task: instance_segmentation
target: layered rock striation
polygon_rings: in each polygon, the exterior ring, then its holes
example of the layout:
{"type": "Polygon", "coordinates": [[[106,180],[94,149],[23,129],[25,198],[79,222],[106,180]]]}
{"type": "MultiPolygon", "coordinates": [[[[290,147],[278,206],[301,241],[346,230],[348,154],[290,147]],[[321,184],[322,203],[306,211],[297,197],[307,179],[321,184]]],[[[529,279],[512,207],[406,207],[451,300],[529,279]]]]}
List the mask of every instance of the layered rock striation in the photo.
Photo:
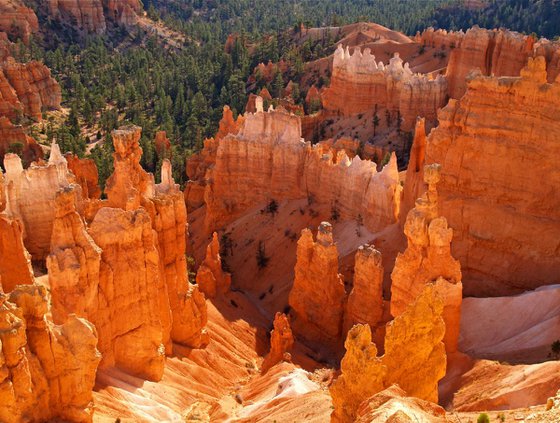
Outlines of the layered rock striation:
{"type": "Polygon", "coordinates": [[[40,145],[31,137],[26,134],[22,126],[13,124],[7,116],[0,116],[0,161],[3,161],[5,154],[9,152],[16,153],[21,156],[25,165],[28,165],[33,162],[43,158],[43,151],[40,145]]]}
{"type": "Polygon", "coordinates": [[[42,118],[42,112],[46,110],[55,109],[60,109],[60,104],[62,99],[60,86],[55,79],[51,76],[50,71],[45,65],[37,61],[33,61],[26,63],[19,63],[10,57],[0,65],[0,113],[14,120],[20,112],[33,119],[40,121],[42,118]]]}
{"type": "Polygon", "coordinates": [[[353,286],[347,301],[344,318],[344,334],[355,324],[368,324],[372,329],[376,328],[382,319],[383,311],[383,278],[384,272],[382,261],[381,253],[371,245],[366,244],[359,247],[356,252],[354,270],[353,286]]]}
{"type": "MultiPolygon", "coordinates": [[[[34,260],[44,260],[49,253],[51,237],[56,208],[55,203],[56,192],[60,189],[67,187],[74,182],[74,176],[68,171],[67,162],[61,154],[58,145],[53,143],[48,163],[42,164],[32,164],[28,169],[24,169],[20,158],[14,154],[6,154],[4,160],[4,166],[6,170],[5,181],[7,188],[7,205],[12,216],[20,220],[24,229],[24,242],[27,249],[32,256],[34,260]]],[[[81,208],[81,192],[77,189],[78,203],[78,208],[81,208]]]]}
{"type": "Polygon", "coordinates": [[[86,222],[80,213],[76,192],[82,191],[76,183],[58,191],[56,198],[56,214],[52,231],[50,254],[47,260],[55,321],[63,320],[71,313],[87,318],[95,324],[99,334],[99,348],[103,355],[102,367],[117,367],[137,376],[156,381],[162,378],[166,352],[171,354],[173,341],[191,348],[203,347],[209,340],[205,328],[207,318],[205,298],[188,280],[185,252],[186,246],[186,210],[183,194],[173,180],[171,166],[168,160],[163,160],[161,183],[156,185],[151,174],[146,173],[139,164],[142,151],[139,146],[140,128],[127,127],[113,131],[115,171],[107,183],[107,200],[94,200],[96,205],[90,222],[86,222]]]}
{"type": "Polygon", "coordinates": [[[438,75],[434,78],[428,75],[414,74],[410,69],[408,63],[403,64],[397,52],[387,66],[381,62],[377,63],[369,48],[362,51],[357,47],[351,55],[348,46],[345,50],[340,43],[333,57],[333,67],[330,87],[324,90],[322,97],[323,106],[327,111],[339,113],[345,116],[349,116],[380,108],[396,114],[398,111],[403,119],[402,126],[404,130],[411,130],[418,116],[424,117],[430,121],[435,121],[437,117],[437,110],[443,106],[447,99],[447,82],[444,76],[438,75]]]}
{"type": "MultiPolygon", "coordinates": [[[[341,219],[354,219],[361,215],[366,226],[372,230],[378,230],[396,221],[399,211],[401,192],[396,159],[394,155],[381,172],[377,171],[375,163],[355,157],[351,161],[342,150],[336,154],[326,145],[313,146],[301,139],[301,122],[299,117],[280,110],[265,112],[259,107],[255,114],[246,114],[237,134],[230,133],[218,141],[214,140],[207,142],[202,153],[204,161],[197,159],[197,174],[204,187],[204,201],[206,205],[206,228],[211,232],[224,226],[252,208],[273,200],[298,199],[306,198],[310,201],[329,207],[337,205],[341,219]]],[[[187,200],[190,204],[191,195],[189,191],[187,200]]]]}
{"type": "Polygon", "coordinates": [[[6,32],[13,40],[20,38],[26,43],[28,43],[32,34],[38,32],[39,28],[38,18],[33,10],[25,6],[21,0],[0,1],[0,32],[6,32]]]}
{"type": "Polygon", "coordinates": [[[541,57],[529,60],[520,77],[486,77],[479,74],[470,81],[465,96],[459,101],[452,100],[439,114],[440,125],[428,137],[426,163],[442,163],[441,181],[438,186],[440,214],[445,215],[454,231],[453,255],[461,261],[466,296],[484,296],[508,295],[548,284],[557,283],[560,272],[560,257],[558,253],[558,240],[560,236],[560,199],[556,192],[560,181],[556,157],[560,157],[560,146],[557,141],[560,136],[560,106],[557,100],[560,93],[560,82],[547,83],[546,60],[541,57]]]}

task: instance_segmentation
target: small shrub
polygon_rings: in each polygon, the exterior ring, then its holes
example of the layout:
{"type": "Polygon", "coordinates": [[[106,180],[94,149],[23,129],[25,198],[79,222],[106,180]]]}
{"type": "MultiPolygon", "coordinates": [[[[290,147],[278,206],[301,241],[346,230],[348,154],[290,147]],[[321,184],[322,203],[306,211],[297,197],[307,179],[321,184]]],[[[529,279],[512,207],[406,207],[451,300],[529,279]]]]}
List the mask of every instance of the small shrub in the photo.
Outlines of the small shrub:
{"type": "Polygon", "coordinates": [[[274,216],[278,211],[278,207],[279,207],[278,203],[275,199],[271,199],[267,205],[265,209],[265,212],[274,216]]]}
{"type": "Polygon", "coordinates": [[[560,340],[555,340],[551,345],[551,352],[554,357],[557,358],[560,356],[560,340]]]}
{"type": "Polygon", "coordinates": [[[499,413],[497,416],[498,419],[502,422],[504,422],[506,418],[504,413],[499,413]]]}
{"type": "Polygon", "coordinates": [[[335,222],[337,222],[340,217],[340,212],[338,208],[338,202],[336,199],[335,201],[332,205],[331,210],[331,219],[335,222]]]}
{"type": "Polygon", "coordinates": [[[480,413],[477,419],[477,423],[490,423],[490,419],[488,415],[489,414],[484,413],[480,413]]]}
{"type": "Polygon", "coordinates": [[[261,269],[265,268],[268,264],[270,258],[266,256],[265,247],[265,245],[263,241],[259,241],[256,258],[258,268],[261,269]]]}

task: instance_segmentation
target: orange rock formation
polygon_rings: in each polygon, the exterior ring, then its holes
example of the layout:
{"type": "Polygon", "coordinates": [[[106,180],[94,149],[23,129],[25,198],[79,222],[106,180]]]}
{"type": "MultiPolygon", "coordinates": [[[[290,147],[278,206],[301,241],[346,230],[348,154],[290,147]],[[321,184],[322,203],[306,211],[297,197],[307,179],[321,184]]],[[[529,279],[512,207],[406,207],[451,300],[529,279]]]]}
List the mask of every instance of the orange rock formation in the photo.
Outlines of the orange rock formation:
{"type": "Polygon", "coordinates": [[[5,62],[0,65],[0,87],[4,86],[0,95],[0,110],[7,112],[3,114],[12,119],[16,117],[18,110],[23,110],[24,114],[39,121],[42,119],[42,110],[59,109],[61,101],[61,88],[54,78],[51,77],[50,70],[40,62],[32,61],[24,64],[16,62],[13,58],[8,58],[5,62]],[[14,92],[17,98],[14,98],[14,92]]]}
{"type": "Polygon", "coordinates": [[[429,135],[426,156],[427,163],[442,163],[441,181],[438,186],[440,213],[447,217],[454,232],[453,255],[461,261],[465,294],[471,296],[506,295],[548,284],[557,283],[560,272],[560,257],[557,249],[560,236],[560,197],[556,194],[560,181],[556,158],[560,156],[560,146],[556,140],[560,137],[560,81],[548,85],[545,58],[530,59],[518,78],[498,78],[478,76],[470,81],[465,96],[459,101],[452,100],[440,113],[440,125],[429,135]],[[525,171],[512,167],[512,163],[526,164],[525,171]]]}
{"type": "Polygon", "coordinates": [[[462,295],[461,268],[459,262],[451,256],[451,241],[453,234],[452,229],[448,228],[446,217],[438,217],[438,202],[436,186],[440,179],[441,166],[435,164],[424,167],[424,179],[428,186],[427,192],[417,200],[415,208],[409,212],[404,226],[404,230],[408,243],[406,250],[397,256],[391,276],[392,281],[391,290],[391,315],[397,316],[404,312],[408,307],[422,291],[427,283],[435,282],[435,286],[444,301],[444,310],[443,315],[446,325],[445,344],[448,352],[456,351],[459,333],[460,318],[462,295]]]}
{"type": "Polygon", "coordinates": [[[367,324],[372,328],[377,327],[381,319],[383,312],[383,276],[384,272],[381,260],[381,253],[372,246],[366,244],[359,247],[355,256],[355,261],[353,287],[348,297],[345,313],[344,324],[344,334],[353,326],[358,323],[367,324]]]}
{"type": "Polygon", "coordinates": [[[29,40],[31,35],[39,30],[38,18],[33,10],[25,6],[21,0],[13,0],[7,1],[5,0],[0,3],[0,31],[7,33],[12,39],[21,38],[26,44],[29,40]]]}
{"type": "Polygon", "coordinates": [[[265,358],[261,367],[261,371],[265,373],[273,366],[283,360],[286,361],[290,361],[291,357],[290,353],[294,343],[294,337],[290,326],[289,319],[285,314],[277,312],[275,316],[273,324],[274,328],[271,332],[270,347],[270,352],[265,358]]]}
{"type": "Polygon", "coordinates": [[[12,291],[18,284],[33,284],[33,273],[31,265],[31,258],[23,243],[23,228],[20,222],[16,219],[12,219],[5,213],[0,213],[0,289],[8,293],[12,291]]]}
{"type": "Polygon", "coordinates": [[[385,339],[385,354],[381,357],[377,357],[377,349],[371,338],[371,331],[368,325],[357,324],[348,333],[345,345],[347,351],[341,363],[341,374],[330,387],[334,408],[331,421],[340,422],[355,422],[360,405],[373,395],[396,383],[410,396],[437,403],[438,396],[437,383],[445,375],[446,363],[445,347],[442,341],[445,330],[445,325],[441,316],[443,311],[443,303],[434,285],[428,284],[413,304],[409,305],[406,311],[388,324],[385,339]]]}
{"type": "Polygon", "coordinates": [[[338,48],[334,55],[331,84],[323,93],[322,97],[323,105],[326,110],[336,112],[346,116],[357,114],[374,109],[376,105],[393,113],[399,111],[403,120],[402,128],[406,130],[412,129],[418,115],[434,122],[437,117],[437,110],[445,104],[447,91],[447,83],[444,77],[439,75],[434,79],[418,74],[413,74],[407,62],[404,65],[397,52],[386,66],[382,62],[376,63],[375,58],[367,47],[362,53],[358,47],[351,55],[348,46],[345,51],[340,43],[338,48]]]}
{"type": "Polygon", "coordinates": [[[142,151],[139,146],[140,128],[132,127],[113,131],[115,171],[108,181],[108,200],[102,202],[88,227],[79,213],[76,193],[80,191],[79,185],[72,185],[58,192],[56,214],[51,241],[51,253],[47,261],[53,301],[53,318],[63,321],[69,313],[75,313],[92,321],[99,332],[99,348],[103,355],[102,367],[115,366],[133,374],[157,381],[162,377],[166,351],[171,354],[172,341],[194,348],[203,347],[209,340],[204,327],[206,323],[206,307],[204,296],[188,282],[185,252],[186,246],[186,209],[182,192],[172,179],[170,161],[163,160],[161,184],[154,184],[152,175],[146,173],[139,164],[142,151]]]}
{"type": "Polygon", "coordinates": [[[0,419],[8,423],[24,421],[44,421],[52,419],[60,419],[78,422],[92,422],[93,404],[92,391],[95,381],[96,370],[101,356],[96,348],[97,340],[95,328],[85,320],[72,315],[61,325],[55,325],[46,318],[47,308],[46,288],[35,285],[27,285],[16,288],[8,297],[0,292],[0,339],[2,347],[0,351],[0,419]]]}
{"type": "Polygon", "coordinates": [[[332,345],[341,337],[343,320],[344,306],[346,295],[342,277],[338,273],[338,252],[332,237],[332,226],[326,222],[322,222],[318,229],[316,241],[314,241],[312,231],[304,229],[298,242],[294,284],[289,296],[290,313],[293,327],[298,337],[314,343],[320,343],[332,345]]]}
{"type": "Polygon", "coordinates": [[[231,283],[231,275],[222,269],[222,263],[220,255],[220,246],[217,233],[214,232],[212,239],[207,248],[206,257],[198,269],[196,277],[196,282],[201,292],[208,298],[214,298],[219,294],[223,294],[229,291],[231,283]]]}
{"type": "Polygon", "coordinates": [[[66,153],[64,156],[67,162],[69,170],[73,173],[76,178],[76,182],[81,186],[83,198],[99,199],[101,195],[101,191],[98,184],[98,172],[96,164],[92,159],[84,158],[79,158],[78,156],[71,153],[66,153]]]}
{"type": "MultiPolygon", "coordinates": [[[[209,232],[222,227],[253,207],[264,204],[273,199],[277,200],[307,198],[328,207],[337,204],[341,218],[355,218],[361,214],[366,226],[375,231],[397,220],[401,194],[395,155],[380,173],[375,164],[355,156],[351,161],[343,151],[335,155],[329,148],[323,145],[312,146],[301,139],[301,122],[299,117],[281,110],[265,112],[258,106],[256,113],[246,115],[237,135],[230,133],[221,140],[208,140],[202,153],[203,160],[197,159],[197,175],[202,181],[197,186],[204,184],[204,200],[207,206],[205,219],[209,232]]],[[[192,198],[189,191],[188,202],[192,198]]]]}
{"type": "Polygon", "coordinates": [[[0,116],[0,160],[2,160],[7,152],[16,152],[22,155],[23,162],[27,165],[44,157],[42,149],[33,138],[25,134],[25,132],[22,126],[15,125],[5,116],[0,116]]]}
{"type": "MultiPolygon", "coordinates": [[[[13,154],[7,154],[4,159],[4,165],[6,170],[5,179],[7,186],[7,202],[12,216],[20,220],[24,228],[24,242],[27,249],[32,256],[34,260],[42,260],[47,256],[50,250],[50,242],[55,214],[55,198],[57,190],[68,186],[74,181],[74,177],[68,170],[66,161],[60,152],[58,145],[53,143],[48,163],[39,165],[35,164],[24,170],[20,158],[13,154]]],[[[76,194],[81,198],[81,193],[76,194]]],[[[78,204],[79,209],[82,204],[78,204]]]]}

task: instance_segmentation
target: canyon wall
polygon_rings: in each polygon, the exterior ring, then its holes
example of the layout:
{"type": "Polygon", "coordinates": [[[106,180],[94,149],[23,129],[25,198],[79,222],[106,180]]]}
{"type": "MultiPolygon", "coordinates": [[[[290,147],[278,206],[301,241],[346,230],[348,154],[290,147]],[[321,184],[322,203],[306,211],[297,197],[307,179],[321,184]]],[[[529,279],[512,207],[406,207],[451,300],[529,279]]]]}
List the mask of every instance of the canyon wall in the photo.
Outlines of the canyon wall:
{"type": "Polygon", "coordinates": [[[124,26],[130,26],[137,22],[138,16],[137,14],[142,12],[142,4],[137,0],[47,0],[47,11],[50,17],[70,26],[83,33],[96,34],[104,34],[107,30],[108,20],[124,26]]]}
{"type": "Polygon", "coordinates": [[[23,2],[19,0],[0,1],[0,32],[6,32],[13,40],[20,38],[26,43],[28,43],[31,35],[39,30],[38,18],[33,10],[25,6],[23,2]]]}
{"type": "Polygon", "coordinates": [[[446,217],[454,232],[452,252],[461,262],[465,295],[486,296],[509,295],[547,284],[557,283],[560,272],[559,240],[560,236],[560,198],[557,194],[560,178],[556,157],[560,157],[560,106],[557,99],[560,94],[560,82],[547,83],[546,61],[541,56],[530,60],[519,77],[486,77],[479,74],[470,81],[465,96],[460,100],[452,100],[439,114],[440,125],[432,131],[428,139],[426,154],[426,163],[442,163],[441,180],[438,185],[440,214],[446,217]]]}
{"type": "Polygon", "coordinates": [[[21,155],[24,164],[28,165],[32,162],[43,158],[43,151],[40,145],[31,137],[26,134],[22,126],[12,124],[10,120],[5,116],[0,116],[0,161],[3,161],[5,154],[9,152],[16,152],[21,155]]]}
{"type": "Polygon", "coordinates": [[[415,74],[410,70],[408,63],[403,64],[397,52],[387,66],[381,62],[377,63],[367,47],[362,53],[358,47],[351,55],[348,47],[344,50],[340,43],[338,48],[334,54],[333,67],[330,86],[323,91],[322,98],[324,109],[347,116],[365,112],[376,108],[385,109],[392,113],[400,112],[402,120],[402,129],[411,131],[418,116],[424,117],[433,123],[437,118],[437,110],[444,105],[447,99],[447,80],[440,75],[433,78],[425,75],[415,74]]]}
{"type": "Polygon", "coordinates": [[[197,160],[197,171],[199,178],[204,180],[204,198],[206,205],[206,225],[209,232],[221,228],[255,206],[264,204],[272,200],[296,199],[305,198],[320,205],[337,208],[342,219],[356,218],[361,215],[366,226],[372,230],[378,230],[395,221],[398,217],[401,193],[396,159],[394,155],[381,172],[377,172],[375,163],[355,157],[351,160],[342,150],[335,155],[331,149],[324,145],[312,145],[301,138],[301,118],[281,110],[262,112],[262,100],[257,112],[253,114],[247,113],[237,133],[230,133],[220,140],[211,140],[206,143],[202,155],[205,161],[197,160]]]}
{"type": "Polygon", "coordinates": [[[0,65],[0,114],[14,120],[21,113],[40,122],[43,110],[60,109],[62,97],[60,85],[51,76],[50,70],[42,63],[35,61],[25,63],[19,63],[10,57],[0,65]]]}

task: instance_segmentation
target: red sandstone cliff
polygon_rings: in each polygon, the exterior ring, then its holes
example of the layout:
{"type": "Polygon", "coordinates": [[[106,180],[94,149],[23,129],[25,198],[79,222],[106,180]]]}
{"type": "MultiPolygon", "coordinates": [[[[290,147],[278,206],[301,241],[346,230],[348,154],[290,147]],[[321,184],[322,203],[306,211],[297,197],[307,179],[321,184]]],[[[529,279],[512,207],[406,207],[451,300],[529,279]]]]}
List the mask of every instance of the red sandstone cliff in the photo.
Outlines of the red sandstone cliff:
{"type": "Polygon", "coordinates": [[[440,126],[429,135],[426,153],[426,162],[442,164],[441,181],[438,186],[440,213],[448,219],[450,227],[454,230],[453,255],[461,261],[465,294],[478,296],[510,294],[548,284],[557,283],[560,272],[560,258],[558,254],[558,240],[560,236],[560,198],[557,193],[560,182],[556,157],[560,157],[560,146],[557,141],[560,136],[560,82],[547,83],[546,61],[543,57],[529,60],[520,77],[498,78],[477,76],[469,82],[466,94],[460,101],[452,100],[439,114],[440,126]]]}
{"type": "Polygon", "coordinates": [[[26,44],[29,40],[31,35],[39,30],[39,25],[37,17],[34,11],[24,5],[22,1],[18,0],[2,0],[0,3],[0,32],[5,32],[14,40],[17,38],[21,38],[26,44]]]}
{"type": "MultiPolygon", "coordinates": [[[[367,227],[375,231],[396,220],[399,212],[401,189],[394,155],[381,172],[377,172],[376,165],[368,160],[362,160],[356,155],[351,161],[342,150],[336,154],[326,145],[313,145],[301,139],[301,122],[299,117],[281,110],[265,112],[258,108],[255,114],[247,114],[237,134],[229,134],[221,140],[208,140],[201,154],[205,161],[197,160],[197,172],[204,181],[204,201],[206,205],[206,224],[209,232],[221,228],[251,208],[275,200],[307,198],[328,208],[337,203],[341,219],[354,219],[361,215],[367,227]]],[[[190,192],[186,200],[190,202],[190,192]]]]}
{"type": "Polygon", "coordinates": [[[323,105],[326,110],[348,116],[373,110],[377,107],[381,110],[387,110],[392,113],[400,112],[403,121],[402,126],[404,130],[409,130],[413,127],[417,117],[424,117],[434,123],[437,117],[437,110],[445,104],[447,92],[447,81],[439,74],[435,79],[427,76],[413,73],[410,69],[408,63],[403,63],[397,52],[386,66],[381,62],[377,63],[369,48],[362,51],[358,48],[351,54],[347,47],[345,51],[340,44],[333,57],[333,68],[330,86],[322,94],[323,105]]]}
{"type": "Polygon", "coordinates": [[[0,114],[6,116],[13,120],[17,117],[18,113],[22,113],[36,120],[41,120],[43,110],[59,109],[61,101],[61,88],[54,78],[51,77],[50,71],[46,66],[39,62],[33,61],[25,64],[16,62],[13,58],[8,58],[4,63],[0,64],[0,114]]]}

